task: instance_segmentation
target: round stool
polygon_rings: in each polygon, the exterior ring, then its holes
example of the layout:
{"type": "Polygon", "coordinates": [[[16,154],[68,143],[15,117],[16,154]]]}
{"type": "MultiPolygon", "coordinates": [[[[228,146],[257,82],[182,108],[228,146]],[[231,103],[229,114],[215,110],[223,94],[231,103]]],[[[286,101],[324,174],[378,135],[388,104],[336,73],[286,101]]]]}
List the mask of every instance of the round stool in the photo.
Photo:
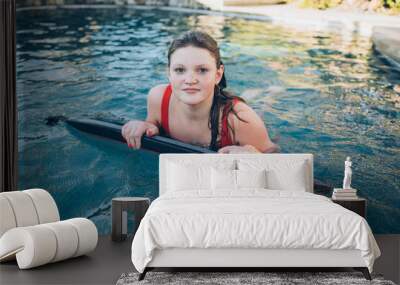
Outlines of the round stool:
{"type": "Polygon", "coordinates": [[[150,204],[150,199],[141,197],[120,197],[112,199],[112,241],[122,241],[126,239],[127,235],[128,216],[128,212],[131,212],[134,216],[135,223],[134,228],[133,235],[135,234],[141,220],[144,216],[150,204]]]}

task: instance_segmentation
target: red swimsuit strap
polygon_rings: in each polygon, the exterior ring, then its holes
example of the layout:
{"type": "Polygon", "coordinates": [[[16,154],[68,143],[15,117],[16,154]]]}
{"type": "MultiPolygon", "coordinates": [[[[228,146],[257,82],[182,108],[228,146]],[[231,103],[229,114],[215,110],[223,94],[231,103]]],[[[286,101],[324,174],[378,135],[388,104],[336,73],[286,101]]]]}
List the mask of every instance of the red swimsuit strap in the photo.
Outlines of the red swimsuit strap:
{"type": "Polygon", "coordinates": [[[161,109],[161,125],[167,136],[168,135],[170,134],[169,127],[169,103],[172,92],[172,89],[170,83],[165,90],[163,95],[161,109]]]}
{"type": "MultiPolygon", "coordinates": [[[[225,105],[223,110],[222,119],[221,135],[221,139],[220,148],[225,147],[223,146],[233,145],[233,141],[230,135],[228,127],[228,105],[225,105]]],[[[234,107],[234,105],[239,101],[237,98],[234,98],[232,103],[234,107]]]]}

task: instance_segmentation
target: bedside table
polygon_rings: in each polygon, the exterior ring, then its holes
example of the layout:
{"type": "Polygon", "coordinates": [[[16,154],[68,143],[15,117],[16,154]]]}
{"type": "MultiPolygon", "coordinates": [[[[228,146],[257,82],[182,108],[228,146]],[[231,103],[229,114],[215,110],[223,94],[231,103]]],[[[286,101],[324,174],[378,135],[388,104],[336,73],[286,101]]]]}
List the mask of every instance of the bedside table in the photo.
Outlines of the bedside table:
{"type": "Polygon", "coordinates": [[[360,197],[356,199],[331,199],[333,202],[338,204],[345,208],[350,210],[358,214],[364,218],[366,217],[366,208],[367,200],[364,198],[360,198],[360,197]]]}
{"type": "Polygon", "coordinates": [[[141,220],[144,216],[150,204],[150,199],[141,197],[119,197],[112,199],[112,234],[111,236],[113,241],[122,241],[127,238],[128,216],[128,212],[133,213],[135,222],[133,235],[134,235],[139,225],[141,220]]]}

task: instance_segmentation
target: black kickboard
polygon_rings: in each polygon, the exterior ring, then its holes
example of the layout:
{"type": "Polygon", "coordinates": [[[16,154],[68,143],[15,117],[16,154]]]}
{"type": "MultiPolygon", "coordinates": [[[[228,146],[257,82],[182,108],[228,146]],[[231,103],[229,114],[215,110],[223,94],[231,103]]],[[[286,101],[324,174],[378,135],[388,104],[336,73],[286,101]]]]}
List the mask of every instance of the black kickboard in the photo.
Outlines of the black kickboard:
{"type": "MultiPolygon", "coordinates": [[[[158,153],[216,153],[215,151],[181,142],[173,139],[161,136],[155,136],[149,137],[143,134],[141,141],[141,148],[158,153]]],[[[118,141],[126,144],[126,142],[121,133],[122,125],[93,119],[69,119],[65,120],[68,124],[81,131],[118,141]]],[[[334,187],[316,179],[314,181],[314,192],[332,192],[334,187]]]]}
{"type": "MultiPolygon", "coordinates": [[[[150,137],[143,134],[141,141],[141,148],[158,153],[215,153],[214,151],[185,143],[169,138],[161,136],[154,136],[150,137]]],[[[73,127],[81,131],[125,143],[126,142],[121,133],[122,125],[93,119],[69,119],[65,121],[73,127]]]]}

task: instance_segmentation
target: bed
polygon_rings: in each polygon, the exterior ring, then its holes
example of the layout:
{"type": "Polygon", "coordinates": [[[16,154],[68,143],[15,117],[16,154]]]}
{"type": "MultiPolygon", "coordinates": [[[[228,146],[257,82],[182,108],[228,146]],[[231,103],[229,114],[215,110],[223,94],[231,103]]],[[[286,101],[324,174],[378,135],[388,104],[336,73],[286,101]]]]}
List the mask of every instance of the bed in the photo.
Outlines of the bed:
{"type": "Polygon", "coordinates": [[[329,198],[319,195],[313,194],[313,154],[161,154],[159,158],[159,197],[153,201],[145,216],[141,221],[132,243],[132,263],[140,273],[139,280],[143,279],[149,270],[160,267],[233,267],[238,268],[273,267],[351,267],[363,272],[365,278],[370,280],[374,262],[381,254],[369,226],[364,218],[332,202],[329,198]]]}

